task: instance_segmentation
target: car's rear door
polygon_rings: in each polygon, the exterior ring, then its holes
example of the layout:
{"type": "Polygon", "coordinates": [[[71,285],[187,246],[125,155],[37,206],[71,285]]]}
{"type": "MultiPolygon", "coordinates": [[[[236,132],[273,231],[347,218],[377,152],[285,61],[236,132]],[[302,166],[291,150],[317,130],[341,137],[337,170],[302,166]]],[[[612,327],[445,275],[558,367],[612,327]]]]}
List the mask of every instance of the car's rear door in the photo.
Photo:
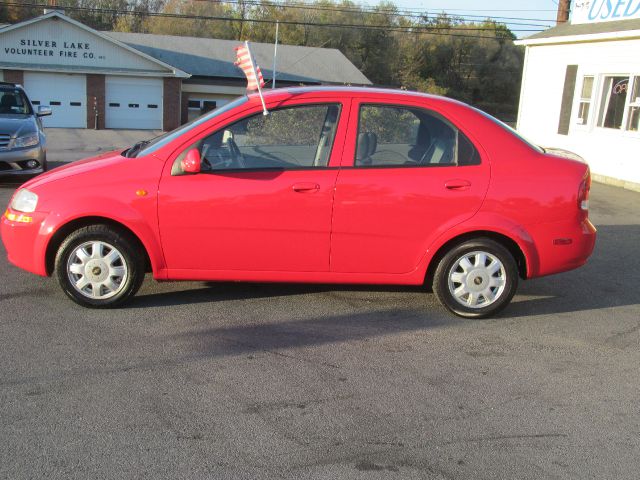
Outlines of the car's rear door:
{"type": "Polygon", "coordinates": [[[217,278],[220,271],[325,272],[329,270],[330,235],[333,194],[340,161],[349,110],[349,102],[306,99],[271,106],[269,115],[263,116],[261,110],[254,110],[205,135],[180,152],[166,169],[159,188],[159,219],[162,243],[170,278],[217,278]],[[203,160],[203,172],[194,175],[182,174],[177,170],[181,156],[192,147],[200,149],[203,160]]]}
{"type": "Polygon", "coordinates": [[[411,100],[401,101],[381,99],[376,100],[361,98],[353,101],[349,126],[341,171],[336,184],[331,251],[331,272],[400,274],[414,271],[435,238],[449,228],[471,217],[480,207],[487,190],[490,174],[488,159],[479,146],[439,109],[416,105],[411,100]]]}

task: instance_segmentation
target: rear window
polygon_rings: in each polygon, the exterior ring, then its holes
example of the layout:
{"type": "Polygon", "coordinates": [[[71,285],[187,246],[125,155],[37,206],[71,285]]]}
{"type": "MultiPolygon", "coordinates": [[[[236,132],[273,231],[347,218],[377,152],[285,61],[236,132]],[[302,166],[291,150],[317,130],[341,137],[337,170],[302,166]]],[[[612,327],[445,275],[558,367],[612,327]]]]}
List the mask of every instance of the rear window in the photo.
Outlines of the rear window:
{"type": "Polygon", "coordinates": [[[545,153],[544,149],[530,141],[517,131],[513,128],[501,121],[487,113],[474,107],[470,107],[474,110],[500,127],[508,133],[514,136],[532,148],[540,153],[545,153]]]}

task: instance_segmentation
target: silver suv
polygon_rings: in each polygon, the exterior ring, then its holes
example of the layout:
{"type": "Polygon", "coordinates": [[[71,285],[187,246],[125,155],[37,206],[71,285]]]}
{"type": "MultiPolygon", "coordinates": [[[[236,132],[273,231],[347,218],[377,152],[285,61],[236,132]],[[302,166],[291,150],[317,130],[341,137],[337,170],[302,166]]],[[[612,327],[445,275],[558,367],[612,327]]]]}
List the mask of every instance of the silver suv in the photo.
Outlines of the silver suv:
{"type": "Polygon", "coordinates": [[[37,111],[35,111],[22,86],[12,83],[0,82],[0,175],[9,174],[36,174],[45,171],[47,167],[46,156],[46,140],[41,117],[51,115],[51,108],[47,106],[39,106],[37,111]]]}

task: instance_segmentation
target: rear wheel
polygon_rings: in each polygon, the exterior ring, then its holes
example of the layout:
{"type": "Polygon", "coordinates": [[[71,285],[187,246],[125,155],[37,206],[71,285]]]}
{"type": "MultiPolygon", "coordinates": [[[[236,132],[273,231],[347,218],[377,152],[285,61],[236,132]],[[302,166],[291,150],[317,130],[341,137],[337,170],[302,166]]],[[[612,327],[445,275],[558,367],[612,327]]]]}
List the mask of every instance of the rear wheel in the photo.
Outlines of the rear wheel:
{"type": "Polygon", "coordinates": [[[60,247],[56,257],[55,266],[58,279],[63,290],[72,300],[81,305],[96,308],[117,306],[133,296],[141,286],[145,273],[144,257],[136,240],[128,233],[116,230],[106,225],[91,225],[75,231],[66,238],[60,247]]]}
{"type": "Polygon", "coordinates": [[[459,316],[469,318],[481,318],[495,314],[508,305],[516,291],[518,283],[518,272],[516,263],[510,252],[500,244],[488,238],[481,238],[465,242],[454,247],[442,258],[436,269],[433,282],[433,289],[441,303],[448,309],[459,316]]]}

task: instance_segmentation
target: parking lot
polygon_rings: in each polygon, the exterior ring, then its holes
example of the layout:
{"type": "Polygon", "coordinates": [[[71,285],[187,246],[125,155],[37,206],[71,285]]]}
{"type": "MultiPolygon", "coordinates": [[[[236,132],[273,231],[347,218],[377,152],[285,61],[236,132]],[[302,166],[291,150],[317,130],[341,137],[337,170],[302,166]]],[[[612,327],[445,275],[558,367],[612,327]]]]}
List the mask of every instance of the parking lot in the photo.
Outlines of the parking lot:
{"type": "MultiPolygon", "coordinates": [[[[7,264],[4,248],[0,247],[0,478],[21,478],[347,479],[612,478],[637,479],[640,466],[640,194],[594,183],[591,216],[599,231],[598,245],[588,266],[565,274],[524,282],[513,302],[499,318],[476,321],[457,319],[440,307],[433,295],[417,288],[255,284],[157,283],[148,277],[136,299],[118,310],[86,310],[68,301],[54,280],[34,276],[7,264]]],[[[19,182],[1,180],[0,204],[6,205],[19,182]]],[[[64,145],[52,162],[71,160],[64,145]]],[[[85,139],[86,149],[102,147],[85,139]]]]}

